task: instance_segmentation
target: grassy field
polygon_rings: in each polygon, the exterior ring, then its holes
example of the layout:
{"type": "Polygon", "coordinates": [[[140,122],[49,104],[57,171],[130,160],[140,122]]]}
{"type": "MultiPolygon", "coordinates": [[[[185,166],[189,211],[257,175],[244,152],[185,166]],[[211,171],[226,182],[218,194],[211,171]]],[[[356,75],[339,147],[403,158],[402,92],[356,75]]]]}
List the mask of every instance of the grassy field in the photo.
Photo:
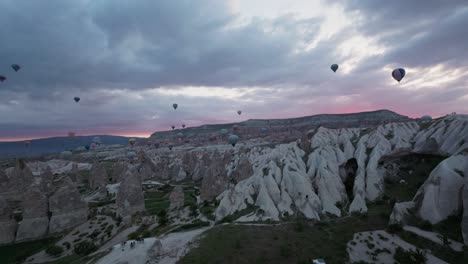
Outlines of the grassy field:
{"type": "Polygon", "coordinates": [[[169,199],[169,194],[165,192],[157,191],[152,191],[150,192],[145,192],[144,197],[145,195],[145,207],[148,213],[152,215],[155,215],[162,210],[168,210],[170,204],[169,199]]]}
{"type": "Polygon", "coordinates": [[[218,226],[208,231],[200,241],[199,246],[188,253],[185,257],[181,259],[179,263],[309,263],[308,259],[325,258],[328,263],[344,263],[348,258],[346,251],[346,243],[351,240],[354,233],[367,230],[374,230],[386,228],[387,219],[379,216],[381,211],[385,210],[384,206],[376,206],[370,210],[368,215],[356,216],[335,219],[328,222],[315,222],[299,221],[294,223],[272,226],[258,226],[236,225],[231,224],[218,226]]]}
{"type": "Polygon", "coordinates": [[[58,240],[55,238],[49,238],[35,241],[25,242],[3,246],[0,247],[0,263],[10,264],[17,263],[21,263],[28,257],[46,248],[54,243],[58,240]]]}

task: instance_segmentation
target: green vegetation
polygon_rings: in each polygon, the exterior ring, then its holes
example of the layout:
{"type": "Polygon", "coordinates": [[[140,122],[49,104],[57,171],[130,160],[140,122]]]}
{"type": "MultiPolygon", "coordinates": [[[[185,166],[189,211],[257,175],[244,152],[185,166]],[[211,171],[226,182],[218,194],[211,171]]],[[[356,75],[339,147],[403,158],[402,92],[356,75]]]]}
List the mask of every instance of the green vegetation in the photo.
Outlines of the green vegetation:
{"type": "Polygon", "coordinates": [[[210,220],[213,220],[214,222],[215,218],[214,213],[216,208],[215,206],[210,204],[206,202],[205,202],[202,207],[199,208],[201,214],[202,214],[210,220]]]}
{"type": "Polygon", "coordinates": [[[468,250],[464,250],[464,252],[459,252],[453,251],[450,247],[438,244],[417,235],[413,233],[406,231],[402,231],[397,233],[398,236],[409,243],[410,243],[421,249],[429,249],[432,253],[435,256],[450,263],[468,263],[468,250]]]}
{"type": "Polygon", "coordinates": [[[389,205],[370,205],[368,214],[333,219],[328,222],[313,222],[301,220],[300,224],[295,223],[272,226],[221,225],[208,230],[200,241],[198,247],[192,250],[180,260],[180,263],[283,263],[297,263],[312,258],[323,258],[329,263],[346,263],[348,257],[346,251],[346,243],[352,239],[354,233],[363,231],[385,229],[388,220],[378,216],[381,211],[390,209],[389,205]]]}
{"type": "Polygon", "coordinates": [[[406,156],[401,157],[399,161],[400,168],[399,175],[407,182],[401,185],[399,181],[393,182],[386,180],[384,196],[395,198],[397,202],[408,201],[412,199],[421,185],[422,185],[429,175],[432,170],[443,160],[447,157],[442,156],[415,154],[411,154],[406,156]],[[408,172],[412,171],[411,174],[408,172]]]}
{"type": "Polygon", "coordinates": [[[417,249],[416,251],[409,250],[405,250],[400,247],[398,247],[395,252],[394,257],[395,261],[399,264],[405,264],[409,263],[414,264],[422,264],[426,263],[427,259],[426,254],[422,251],[417,249]]]}
{"type": "Polygon", "coordinates": [[[169,196],[167,192],[157,191],[152,191],[150,192],[145,192],[144,197],[145,195],[145,207],[147,212],[151,215],[156,215],[162,210],[168,210],[170,204],[169,200],[169,196]]]}
{"type": "Polygon", "coordinates": [[[0,247],[0,263],[22,263],[27,257],[47,248],[49,245],[53,245],[57,240],[56,238],[46,238],[48,239],[18,243],[4,246],[0,247]]]}
{"type": "Polygon", "coordinates": [[[74,245],[74,252],[79,255],[84,256],[85,256],[97,250],[98,249],[97,245],[94,244],[94,242],[88,241],[84,241],[74,245]]]}
{"type": "Polygon", "coordinates": [[[458,214],[460,215],[456,215],[450,216],[446,219],[434,225],[433,226],[433,230],[454,240],[463,243],[462,231],[461,228],[462,214],[458,214]]]}
{"type": "Polygon", "coordinates": [[[254,205],[248,204],[246,208],[242,210],[238,211],[231,215],[229,215],[225,217],[217,223],[227,223],[232,222],[241,217],[242,216],[252,213],[258,209],[259,209],[259,207],[254,205]]]}
{"type": "Polygon", "coordinates": [[[185,231],[189,230],[196,229],[203,227],[209,226],[211,224],[208,222],[202,221],[198,219],[195,220],[188,224],[181,225],[172,231],[173,232],[185,231]]]}
{"type": "Polygon", "coordinates": [[[46,250],[44,251],[48,254],[52,256],[58,256],[62,254],[64,250],[63,249],[61,246],[58,246],[53,244],[49,246],[48,246],[46,250]]]}
{"type": "Polygon", "coordinates": [[[151,232],[148,230],[148,226],[144,225],[143,225],[139,227],[135,232],[131,233],[128,235],[128,239],[135,240],[139,238],[146,238],[151,236],[151,232]]]}

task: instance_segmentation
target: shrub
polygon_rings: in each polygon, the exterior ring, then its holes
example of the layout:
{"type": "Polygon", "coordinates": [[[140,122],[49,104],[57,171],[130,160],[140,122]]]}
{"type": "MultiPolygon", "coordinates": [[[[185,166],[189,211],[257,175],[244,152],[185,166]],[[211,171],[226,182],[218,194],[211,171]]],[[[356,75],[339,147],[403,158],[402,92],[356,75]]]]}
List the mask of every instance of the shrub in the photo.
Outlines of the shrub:
{"type": "Polygon", "coordinates": [[[68,242],[64,242],[61,244],[65,246],[67,250],[71,248],[71,244],[68,242]]]}
{"type": "Polygon", "coordinates": [[[97,250],[98,248],[93,242],[89,241],[84,241],[79,243],[74,246],[74,252],[79,255],[83,255],[84,256],[89,254],[97,250]]]}
{"type": "Polygon", "coordinates": [[[400,223],[394,223],[396,224],[392,224],[388,226],[386,230],[390,233],[396,233],[402,231],[403,229],[400,223]]]}
{"type": "Polygon", "coordinates": [[[60,246],[55,245],[51,245],[46,249],[46,253],[52,256],[58,256],[62,254],[63,252],[63,248],[60,246]]]}
{"type": "Polygon", "coordinates": [[[422,229],[428,231],[432,231],[432,227],[433,227],[431,223],[429,221],[425,220],[421,222],[419,226],[422,229]]]}
{"type": "Polygon", "coordinates": [[[302,232],[304,229],[304,223],[301,221],[297,221],[299,222],[295,222],[294,225],[294,231],[298,232],[302,232]]]}
{"type": "Polygon", "coordinates": [[[286,244],[280,246],[280,256],[286,258],[287,258],[291,256],[291,251],[290,247],[286,244]]]}
{"type": "Polygon", "coordinates": [[[409,250],[407,251],[399,247],[395,250],[394,259],[397,263],[404,264],[408,263],[417,264],[422,264],[426,263],[427,259],[427,258],[424,252],[418,249],[415,251],[409,250]]]}

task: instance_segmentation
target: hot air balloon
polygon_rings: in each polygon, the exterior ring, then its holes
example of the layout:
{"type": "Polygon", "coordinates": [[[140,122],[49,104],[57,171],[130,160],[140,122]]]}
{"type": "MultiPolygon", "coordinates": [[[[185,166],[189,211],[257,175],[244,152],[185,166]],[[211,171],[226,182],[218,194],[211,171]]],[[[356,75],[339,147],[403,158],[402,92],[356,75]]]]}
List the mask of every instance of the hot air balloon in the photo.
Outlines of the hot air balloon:
{"type": "Polygon", "coordinates": [[[400,68],[393,70],[392,75],[393,78],[399,82],[402,80],[405,75],[406,72],[405,71],[403,68],[400,68]]]}
{"type": "Polygon", "coordinates": [[[80,97],[74,97],[74,100],[77,104],[80,100],[80,97]]]}
{"type": "Polygon", "coordinates": [[[223,136],[224,135],[228,133],[228,130],[226,129],[221,129],[220,132],[223,136]]]}
{"type": "Polygon", "coordinates": [[[168,146],[169,150],[172,150],[173,149],[173,145],[171,144],[168,146]]]}
{"type": "Polygon", "coordinates": [[[137,156],[135,152],[131,151],[129,152],[127,152],[127,158],[132,159],[133,159],[137,156]]]}
{"type": "Polygon", "coordinates": [[[431,121],[432,119],[432,117],[428,115],[425,115],[421,117],[420,120],[424,122],[431,121]]]}
{"type": "Polygon", "coordinates": [[[175,127],[173,124],[171,127],[174,131],[175,127]]]}
{"type": "Polygon", "coordinates": [[[234,147],[237,143],[239,139],[240,138],[236,135],[234,134],[230,134],[232,135],[229,135],[228,140],[229,143],[234,147]]]}
{"type": "Polygon", "coordinates": [[[238,125],[233,125],[232,129],[234,129],[232,130],[236,132],[240,130],[239,129],[238,125]]]}
{"type": "Polygon", "coordinates": [[[237,111],[238,115],[241,115],[243,113],[241,112],[243,111],[239,110],[237,111]]]}
{"type": "Polygon", "coordinates": [[[90,148],[89,144],[88,146],[87,144],[85,147],[86,150],[89,150],[90,148]]]}
{"type": "Polygon", "coordinates": [[[185,135],[183,133],[179,132],[178,134],[177,132],[177,137],[181,138],[185,135]]]}
{"type": "Polygon", "coordinates": [[[147,146],[151,146],[152,145],[152,141],[150,140],[149,140],[146,142],[147,146]]]}
{"type": "Polygon", "coordinates": [[[132,147],[136,142],[136,139],[135,138],[131,138],[130,140],[129,138],[129,143],[132,147]]]}
{"type": "Polygon", "coordinates": [[[336,72],[339,67],[338,64],[332,64],[330,68],[334,71],[332,72],[336,72]]]}
{"type": "Polygon", "coordinates": [[[17,64],[12,64],[11,66],[15,72],[17,72],[22,68],[17,64]]]}
{"type": "Polygon", "coordinates": [[[173,106],[174,110],[177,109],[178,105],[179,104],[174,103],[173,106]]]}
{"type": "Polygon", "coordinates": [[[185,128],[187,126],[184,124],[182,124],[182,128],[185,128]]]}
{"type": "Polygon", "coordinates": [[[97,144],[93,142],[93,143],[90,144],[90,148],[93,149],[95,149],[97,146],[97,144]]]}
{"type": "Polygon", "coordinates": [[[7,78],[5,76],[1,75],[0,76],[0,82],[4,82],[7,78]]]}

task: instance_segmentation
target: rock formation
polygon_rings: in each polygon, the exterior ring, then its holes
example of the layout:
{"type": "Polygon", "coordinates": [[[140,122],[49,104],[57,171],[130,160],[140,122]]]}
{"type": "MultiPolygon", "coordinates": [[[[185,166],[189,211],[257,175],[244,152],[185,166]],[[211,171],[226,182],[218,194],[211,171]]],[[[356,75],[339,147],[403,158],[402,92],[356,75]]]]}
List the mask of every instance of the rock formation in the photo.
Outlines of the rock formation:
{"type": "Polygon", "coordinates": [[[238,164],[231,174],[231,178],[232,178],[237,182],[241,181],[248,178],[253,175],[253,167],[248,158],[245,154],[240,157],[238,164]]]}
{"type": "Polygon", "coordinates": [[[119,191],[116,198],[117,210],[118,214],[125,219],[137,212],[143,212],[145,209],[143,192],[141,182],[137,174],[132,169],[128,169],[125,173],[122,182],[121,182],[119,191]]]}
{"type": "Polygon", "coordinates": [[[465,245],[468,245],[468,162],[465,167],[464,174],[464,186],[462,195],[463,203],[463,216],[461,225],[463,238],[464,240],[465,245]]]}
{"type": "MultiPolygon", "coordinates": [[[[464,179],[460,173],[466,163],[467,154],[459,152],[468,148],[468,116],[451,116],[434,122],[422,130],[417,122],[390,123],[373,128],[356,128],[330,129],[322,127],[310,132],[310,153],[306,157],[303,151],[304,147],[301,140],[299,149],[295,143],[277,145],[273,148],[253,148],[247,154],[253,170],[252,176],[238,181],[235,186],[231,186],[218,197],[221,201],[216,211],[217,220],[251,205],[258,206],[263,214],[277,220],[283,215],[299,212],[310,218],[319,218],[320,214],[328,213],[338,216],[343,215],[342,208],[337,205],[346,205],[347,213],[367,211],[366,201],[373,201],[382,196],[384,188],[384,177],[388,176],[381,166],[382,158],[399,153],[411,151],[452,155],[436,168],[416,196],[413,203],[397,204],[392,215],[393,221],[404,220],[405,214],[413,205],[421,217],[434,223],[442,220],[451,214],[459,213],[462,207],[461,194],[464,179]],[[309,204],[305,207],[304,193],[308,196],[309,204]],[[352,163],[352,170],[345,168],[352,163]],[[301,160],[307,160],[306,165],[301,160]]],[[[234,162],[227,167],[228,175],[236,176],[235,167],[240,165],[240,155],[236,154],[234,162]]],[[[202,185],[202,193],[205,186],[213,186],[214,179],[207,173],[202,181],[210,184],[202,185]]]]}
{"type": "Polygon", "coordinates": [[[210,201],[217,196],[223,192],[227,188],[228,179],[223,161],[221,154],[216,150],[212,155],[209,167],[208,167],[204,176],[202,180],[202,183],[200,191],[200,196],[202,200],[210,201]]]}
{"type": "Polygon", "coordinates": [[[1,196],[0,197],[0,245],[3,244],[10,243],[14,242],[17,225],[16,221],[12,218],[12,211],[9,205],[5,199],[1,196]]]}
{"type": "Polygon", "coordinates": [[[108,181],[108,176],[105,167],[99,162],[94,162],[93,165],[89,179],[89,183],[90,187],[92,190],[96,190],[105,191],[105,187],[108,181]]]}
{"type": "Polygon", "coordinates": [[[21,241],[33,239],[37,239],[45,236],[47,233],[49,221],[48,214],[48,200],[44,193],[40,190],[38,186],[34,185],[29,187],[27,192],[24,194],[23,205],[23,213],[22,215],[23,219],[20,223],[18,229],[16,237],[16,241],[21,241]]]}
{"type": "Polygon", "coordinates": [[[171,192],[169,197],[170,205],[170,210],[173,210],[182,208],[184,205],[184,192],[182,186],[176,186],[172,192],[171,192]]]}
{"type": "Polygon", "coordinates": [[[148,256],[151,258],[156,258],[160,256],[163,252],[163,247],[161,242],[158,238],[153,244],[149,250],[148,251],[148,256]]]}
{"type": "Polygon", "coordinates": [[[51,216],[49,226],[49,234],[59,233],[70,229],[87,221],[88,209],[86,204],[81,198],[79,191],[70,179],[66,177],[61,185],[49,199],[49,209],[51,216]]]}
{"type": "Polygon", "coordinates": [[[127,165],[122,161],[117,161],[113,166],[110,173],[109,178],[112,179],[113,182],[118,182],[122,181],[124,175],[127,169],[127,165]]]}

